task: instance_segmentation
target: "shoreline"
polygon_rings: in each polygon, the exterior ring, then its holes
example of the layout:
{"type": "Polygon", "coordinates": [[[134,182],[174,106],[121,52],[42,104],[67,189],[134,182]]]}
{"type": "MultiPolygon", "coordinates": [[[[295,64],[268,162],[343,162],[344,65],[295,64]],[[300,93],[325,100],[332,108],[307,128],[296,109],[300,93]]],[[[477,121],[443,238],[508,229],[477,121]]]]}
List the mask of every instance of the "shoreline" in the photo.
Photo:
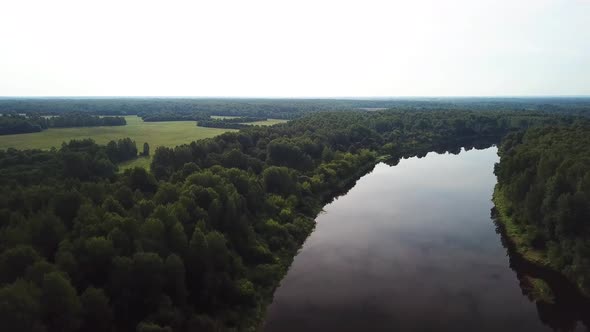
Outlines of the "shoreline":
{"type": "Polygon", "coordinates": [[[529,279],[530,293],[531,300],[538,302],[548,303],[547,299],[554,296],[546,297],[548,287],[557,298],[562,297],[580,304],[583,308],[590,306],[590,294],[585,294],[575,281],[569,278],[551,264],[546,252],[542,250],[532,248],[524,240],[524,231],[513,220],[508,214],[506,210],[505,199],[500,187],[497,183],[494,189],[492,201],[494,204],[492,211],[492,217],[497,227],[497,232],[502,236],[502,243],[506,248],[508,252],[511,266],[517,273],[520,279],[529,279]],[[543,294],[543,296],[535,296],[535,294],[543,294]]]}
{"type": "Polygon", "coordinates": [[[359,179],[373,171],[374,167],[379,163],[383,161],[376,157],[375,159],[360,168],[351,176],[346,179],[341,180],[338,186],[322,193],[319,193],[318,198],[320,202],[321,206],[319,206],[313,211],[312,216],[307,216],[308,218],[313,219],[313,227],[308,234],[306,234],[305,240],[301,243],[295,252],[283,257],[286,259],[280,263],[285,269],[279,280],[271,289],[266,289],[270,292],[261,305],[262,310],[258,313],[262,315],[253,320],[256,322],[254,326],[246,329],[249,331],[254,331],[259,332],[264,330],[265,321],[267,309],[274,299],[274,293],[284,278],[286,276],[293,261],[303,246],[308,237],[312,234],[315,229],[317,216],[323,211],[324,206],[328,205],[335,199],[345,194],[356,185],[356,183],[359,179]]]}

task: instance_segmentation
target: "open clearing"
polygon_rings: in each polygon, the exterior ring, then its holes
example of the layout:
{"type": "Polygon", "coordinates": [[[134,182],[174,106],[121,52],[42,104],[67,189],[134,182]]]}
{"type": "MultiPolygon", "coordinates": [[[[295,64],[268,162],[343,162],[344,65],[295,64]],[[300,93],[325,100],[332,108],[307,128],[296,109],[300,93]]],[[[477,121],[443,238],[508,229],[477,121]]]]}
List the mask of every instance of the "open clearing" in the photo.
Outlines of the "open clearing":
{"type": "MultiPolygon", "coordinates": [[[[151,155],[158,146],[164,146],[171,147],[191,142],[195,140],[212,137],[234,129],[227,129],[198,127],[194,121],[145,122],[137,116],[125,116],[128,125],[122,126],[111,126],[64,128],[51,128],[41,132],[0,136],[0,149],[14,148],[19,149],[49,149],[53,147],[59,148],[65,140],[91,138],[100,144],[105,144],[112,140],[129,137],[137,143],[138,151],[142,151],[144,141],[149,143],[151,155]]],[[[150,158],[139,158],[119,165],[121,169],[138,166],[143,167],[149,167],[150,158]]],[[[270,120],[250,123],[254,125],[271,125],[286,122],[286,120],[268,119],[270,120]]]]}
{"type": "Polygon", "coordinates": [[[285,123],[289,120],[279,119],[268,119],[265,121],[259,121],[246,123],[244,124],[253,125],[261,125],[265,126],[278,124],[283,123],[285,123]]]}
{"type": "Polygon", "coordinates": [[[41,132],[0,136],[0,149],[14,148],[21,149],[48,149],[61,146],[62,142],[74,139],[93,138],[98,144],[105,144],[112,140],[128,137],[136,141],[138,150],[141,150],[144,142],[148,142],[152,152],[159,146],[175,146],[193,141],[218,135],[229,130],[225,129],[197,127],[195,121],[145,122],[137,116],[124,116],[127,122],[126,126],[79,127],[73,128],[51,128],[41,132]]]}
{"type": "MultiPolygon", "coordinates": [[[[250,125],[262,125],[264,126],[277,124],[284,123],[285,123],[289,120],[281,119],[273,119],[269,118],[268,120],[262,121],[248,122],[243,124],[250,125]]],[[[238,118],[238,116],[218,116],[214,115],[210,118],[217,119],[231,119],[238,118]]]]}

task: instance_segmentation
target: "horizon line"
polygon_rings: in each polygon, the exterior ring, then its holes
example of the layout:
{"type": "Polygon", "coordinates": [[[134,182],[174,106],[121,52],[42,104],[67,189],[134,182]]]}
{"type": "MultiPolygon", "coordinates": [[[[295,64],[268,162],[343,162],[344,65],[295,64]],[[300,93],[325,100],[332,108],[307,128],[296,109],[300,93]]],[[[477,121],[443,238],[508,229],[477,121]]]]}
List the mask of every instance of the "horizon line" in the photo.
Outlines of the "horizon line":
{"type": "Polygon", "coordinates": [[[136,99],[140,98],[147,99],[171,99],[175,98],[194,99],[293,99],[308,100],[312,99],[329,100],[339,99],[358,100],[367,100],[388,99],[392,100],[399,99],[458,99],[474,99],[478,98],[489,99],[497,98],[512,99],[539,98],[590,98],[590,95],[561,94],[559,95],[451,95],[447,96],[429,95],[401,96],[229,96],[209,96],[187,95],[163,95],[159,96],[151,95],[30,95],[0,96],[0,99],[106,99],[111,98],[136,99]]]}

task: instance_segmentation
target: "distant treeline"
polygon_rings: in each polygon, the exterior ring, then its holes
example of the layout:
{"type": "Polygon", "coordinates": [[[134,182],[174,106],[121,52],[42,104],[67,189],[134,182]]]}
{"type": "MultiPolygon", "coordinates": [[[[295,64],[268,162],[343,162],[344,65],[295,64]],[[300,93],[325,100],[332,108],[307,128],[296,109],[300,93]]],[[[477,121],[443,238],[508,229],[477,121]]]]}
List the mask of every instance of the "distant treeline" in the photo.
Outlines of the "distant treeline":
{"type": "Polygon", "coordinates": [[[0,98],[0,113],[14,112],[19,113],[47,115],[58,115],[65,112],[83,112],[95,115],[139,115],[146,121],[192,120],[198,121],[210,115],[241,116],[248,116],[281,119],[292,119],[311,112],[360,109],[371,110],[389,108],[401,110],[457,110],[490,111],[504,110],[549,111],[555,113],[580,114],[590,111],[590,97],[567,97],[499,98],[437,98],[325,99],[247,99],[213,98],[0,98]]]}
{"type": "Polygon", "coordinates": [[[217,118],[212,118],[198,121],[197,125],[203,127],[221,128],[228,129],[239,129],[244,128],[250,126],[246,123],[261,121],[266,121],[268,118],[260,117],[237,117],[233,118],[225,118],[221,119],[217,118]]]}
{"type": "Polygon", "coordinates": [[[126,125],[126,121],[124,117],[115,117],[111,116],[101,117],[84,113],[77,112],[55,116],[46,117],[33,114],[28,116],[17,114],[5,114],[0,117],[0,135],[16,134],[25,133],[38,132],[48,128],[82,127],[105,126],[119,126],[126,125]]]}
{"type": "Polygon", "coordinates": [[[48,128],[49,127],[55,127],[59,128],[68,127],[82,127],[105,126],[121,126],[126,125],[126,121],[124,117],[118,116],[106,116],[102,117],[89,115],[84,113],[78,113],[71,113],[66,115],[51,117],[46,118],[48,128]]]}
{"type": "MultiPolygon", "coordinates": [[[[522,112],[539,111],[561,114],[590,116],[590,98],[583,97],[481,98],[425,98],[339,99],[253,99],[219,98],[0,98],[0,113],[14,113],[25,114],[30,118],[50,115],[55,116],[74,113],[81,113],[93,115],[137,115],[147,122],[166,121],[199,121],[199,126],[232,129],[240,129],[246,126],[239,124],[250,121],[232,121],[212,119],[211,115],[267,119],[294,119],[312,113],[330,111],[363,110],[367,112],[386,109],[393,109],[397,111],[435,111],[458,110],[481,111],[518,111],[522,112]]],[[[42,123],[18,121],[8,128],[5,133],[41,131],[44,127],[42,123]]]]}
{"type": "Polygon", "coordinates": [[[30,118],[20,115],[2,115],[0,118],[0,135],[18,134],[23,133],[39,132],[47,128],[47,121],[43,118],[40,117],[30,118]]]}
{"type": "Polygon", "coordinates": [[[140,112],[137,116],[141,117],[143,121],[148,122],[178,121],[197,121],[206,120],[210,118],[208,114],[204,113],[191,112],[191,113],[186,112],[160,111],[155,111],[151,112],[140,112]]]}

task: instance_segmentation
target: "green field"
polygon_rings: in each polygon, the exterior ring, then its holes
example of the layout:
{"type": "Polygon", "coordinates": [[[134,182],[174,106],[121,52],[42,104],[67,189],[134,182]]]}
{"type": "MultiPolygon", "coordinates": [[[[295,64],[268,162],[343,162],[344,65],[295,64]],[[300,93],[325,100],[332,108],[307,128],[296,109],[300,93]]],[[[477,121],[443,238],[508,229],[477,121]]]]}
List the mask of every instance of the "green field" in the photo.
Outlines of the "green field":
{"type": "MultiPolygon", "coordinates": [[[[289,120],[279,119],[267,119],[266,121],[262,121],[248,122],[243,124],[250,125],[262,125],[264,126],[277,124],[284,123],[285,123],[289,120]]],[[[238,118],[238,116],[218,116],[214,115],[210,118],[217,119],[229,119],[238,118]]]]}
{"type": "Polygon", "coordinates": [[[230,119],[237,118],[240,116],[224,116],[214,115],[209,116],[213,119],[230,119]]]}
{"type": "Polygon", "coordinates": [[[253,125],[264,125],[262,126],[273,125],[283,123],[285,123],[289,120],[279,119],[268,119],[265,121],[259,121],[246,123],[244,124],[253,125]]]}
{"type": "MultiPolygon", "coordinates": [[[[198,127],[194,121],[145,122],[137,116],[125,116],[128,125],[120,126],[62,128],[52,128],[36,133],[8,135],[0,136],[0,149],[14,148],[19,149],[49,149],[53,147],[59,148],[65,140],[91,138],[100,144],[105,144],[112,140],[128,137],[136,141],[138,149],[140,152],[144,142],[148,142],[152,154],[158,146],[164,146],[171,147],[191,142],[195,140],[212,137],[228,131],[233,131],[233,129],[227,129],[198,127]]],[[[150,158],[140,158],[120,165],[122,169],[138,166],[143,167],[149,167],[150,158]]],[[[268,119],[270,120],[250,123],[254,125],[271,125],[286,122],[286,120],[268,119]]]]}
{"type": "MultiPolygon", "coordinates": [[[[105,144],[112,140],[128,137],[136,141],[138,149],[140,152],[144,142],[148,142],[152,154],[158,146],[166,146],[170,147],[218,135],[229,130],[225,129],[197,127],[195,121],[146,122],[136,116],[126,116],[127,126],[88,127],[66,128],[52,128],[36,133],[9,135],[0,136],[0,149],[14,148],[21,149],[48,149],[61,146],[62,142],[74,139],[93,138],[98,144],[105,144]]],[[[139,159],[122,164],[122,169],[135,166],[149,167],[149,158],[137,158],[139,159]]]]}
{"type": "Polygon", "coordinates": [[[33,148],[44,149],[61,146],[61,142],[73,139],[93,138],[98,144],[106,144],[111,140],[128,137],[136,141],[139,150],[144,142],[148,142],[153,152],[157,146],[174,146],[200,139],[216,136],[229,130],[226,129],[197,127],[195,121],[146,122],[135,116],[126,116],[127,126],[88,127],[66,128],[52,128],[36,133],[8,135],[0,136],[0,149],[14,148],[21,149],[29,149],[33,148]]]}

